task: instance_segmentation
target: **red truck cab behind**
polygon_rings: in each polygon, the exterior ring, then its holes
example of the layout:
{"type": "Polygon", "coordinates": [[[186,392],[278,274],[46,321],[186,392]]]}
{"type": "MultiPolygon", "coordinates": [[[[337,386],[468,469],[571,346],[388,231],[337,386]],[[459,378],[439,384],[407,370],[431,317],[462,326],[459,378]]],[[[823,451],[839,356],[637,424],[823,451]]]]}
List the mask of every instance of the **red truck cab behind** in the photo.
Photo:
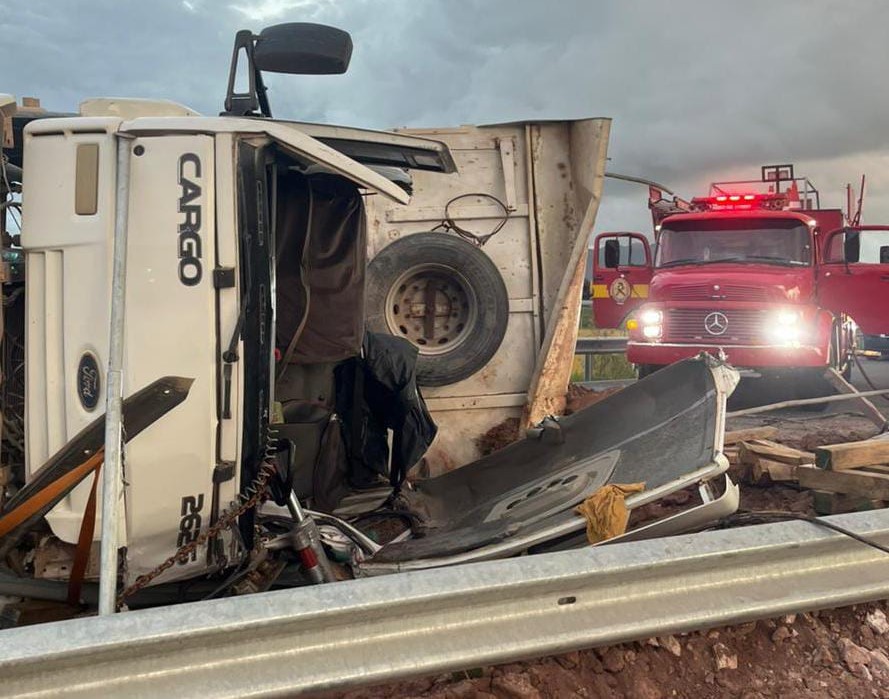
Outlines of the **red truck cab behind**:
{"type": "MultiPolygon", "coordinates": [[[[795,179],[792,185],[780,192],[780,182],[769,183],[769,194],[726,194],[726,187],[716,187],[719,196],[693,200],[686,210],[657,219],[654,255],[646,238],[639,233],[603,233],[596,237],[593,286],[595,316],[598,327],[619,327],[625,324],[629,335],[627,356],[643,376],[662,366],[703,352],[724,353],[732,365],[765,375],[823,371],[828,365],[847,372],[853,344],[852,318],[868,333],[886,333],[889,322],[889,228],[879,227],[844,228],[844,215],[839,209],[790,208],[788,194],[799,196],[795,179]]],[[[803,205],[817,202],[817,191],[814,197],[803,197],[803,205]]]]}

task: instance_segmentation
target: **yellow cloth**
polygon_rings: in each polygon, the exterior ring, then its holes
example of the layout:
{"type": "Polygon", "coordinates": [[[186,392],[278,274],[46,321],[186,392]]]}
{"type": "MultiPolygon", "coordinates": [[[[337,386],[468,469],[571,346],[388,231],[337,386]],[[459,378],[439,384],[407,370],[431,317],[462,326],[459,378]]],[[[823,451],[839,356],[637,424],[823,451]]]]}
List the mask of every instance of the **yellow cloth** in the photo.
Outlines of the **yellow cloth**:
{"type": "Polygon", "coordinates": [[[609,484],[600,488],[574,509],[577,513],[585,518],[587,522],[587,536],[590,543],[594,544],[621,535],[626,531],[629,515],[624,499],[629,495],[644,490],[645,483],[635,483],[633,484],[609,484]]]}

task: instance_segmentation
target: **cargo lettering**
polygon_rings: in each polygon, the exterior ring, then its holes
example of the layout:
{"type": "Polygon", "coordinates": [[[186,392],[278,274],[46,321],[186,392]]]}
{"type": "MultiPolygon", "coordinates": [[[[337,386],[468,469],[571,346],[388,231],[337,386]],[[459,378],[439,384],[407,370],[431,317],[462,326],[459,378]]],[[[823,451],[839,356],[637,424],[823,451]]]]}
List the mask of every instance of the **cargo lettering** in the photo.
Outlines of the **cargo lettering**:
{"type": "Polygon", "coordinates": [[[202,190],[200,182],[202,175],[201,159],[194,153],[186,153],[179,157],[178,170],[178,180],[180,187],[180,196],[178,202],[178,210],[182,217],[178,226],[178,273],[180,281],[187,286],[194,286],[200,283],[202,276],[202,243],[200,235],[202,224],[202,208],[200,201],[202,190]]]}
{"type": "MultiPolygon", "coordinates": [[[[191,496],[183,497],[181,501],[180,520],[177,542],[177,548],[181,548],[197,539],[200,532],[202,521],[201,511],[204,503],[204,495],[200,493],[197,497],[191,496]]],[[[191,551],[188,561],[195,561],[197,557],[197,548],[191,551]]],[[[180,559],[178,564],[186,564],[186,560],[180,559]]]]}

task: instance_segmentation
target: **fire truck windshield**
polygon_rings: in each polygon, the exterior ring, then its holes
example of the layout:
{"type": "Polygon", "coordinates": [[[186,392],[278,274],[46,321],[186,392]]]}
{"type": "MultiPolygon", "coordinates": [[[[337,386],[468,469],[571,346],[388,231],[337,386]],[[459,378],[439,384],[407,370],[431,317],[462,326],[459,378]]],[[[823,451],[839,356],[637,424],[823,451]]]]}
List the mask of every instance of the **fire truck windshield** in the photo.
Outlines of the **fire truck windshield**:
{"type": "Polygon", "coordinates": [[[794,266],[809,266],[812,259],[812,235],[807,225],[797,219],[755,218],[720,219],[680,221],[665,224],[658,239],[655,267],[661,268],[684,265],[714,264],[721,262],[794,266]]]}

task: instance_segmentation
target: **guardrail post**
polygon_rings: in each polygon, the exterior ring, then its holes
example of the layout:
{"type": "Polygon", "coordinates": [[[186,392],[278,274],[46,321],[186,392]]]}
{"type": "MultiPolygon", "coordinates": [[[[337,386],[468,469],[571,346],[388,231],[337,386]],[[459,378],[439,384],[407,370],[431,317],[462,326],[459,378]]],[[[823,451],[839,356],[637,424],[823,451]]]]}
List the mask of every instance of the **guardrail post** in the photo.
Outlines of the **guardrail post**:
{"type": "Polygon", "coordinates": [[[131,137],[117,134],[116,204],[111,295],[111,314],[108,368],[106,381],[105,436],[105,456],[102,485],[101,544],[99,606],[99,615],[113,614],[116,610],[118,566],[118,537],[122,476],[122,373],[125,313],[126,265],[128,212],[131,150],[130,145],[131,137]]]}

